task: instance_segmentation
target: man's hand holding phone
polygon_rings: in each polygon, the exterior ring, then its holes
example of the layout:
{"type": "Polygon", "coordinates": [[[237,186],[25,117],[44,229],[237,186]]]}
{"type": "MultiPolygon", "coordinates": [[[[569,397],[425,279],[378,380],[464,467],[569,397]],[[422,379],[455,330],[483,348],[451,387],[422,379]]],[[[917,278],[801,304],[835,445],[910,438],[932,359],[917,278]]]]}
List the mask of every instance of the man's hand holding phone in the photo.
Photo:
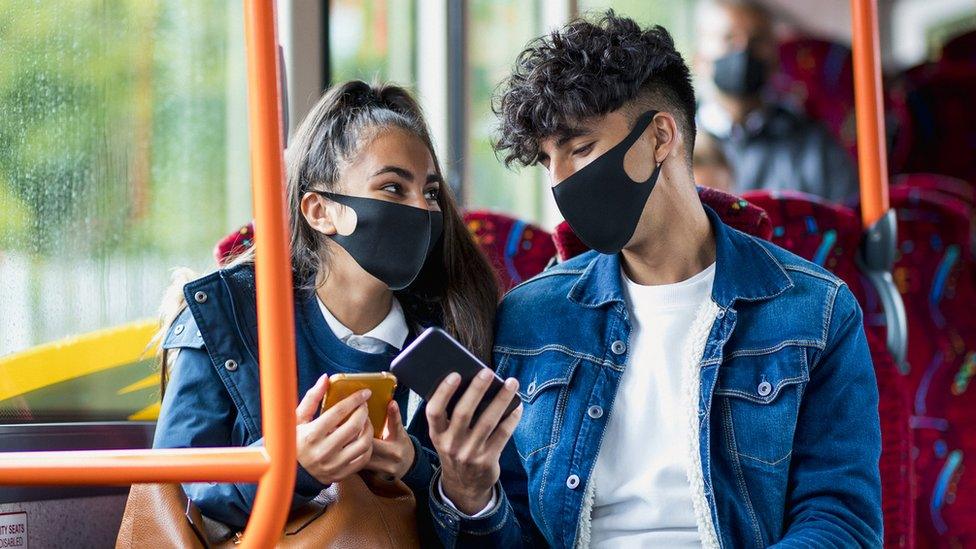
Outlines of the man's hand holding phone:
{"type": "Polygon", "coordinates": [[[501,453],[514,431],[522,414],[522,404],[505,417],[505,412],[513,398],[517,398],[518,382],[513,377],[507,380],[481,415],[472,423],[478,405],[489,388],[494,374],[485,367],[471,382],[449,415],[447,406],[461,383],[461,375],[452,372],[440,384],[427,403],[426,411],[431,439],[441,459],[441,482],[444,493],[461,512],[471,515],[478,513],[491,501],[494,486],[500,475],[499,461],[501,453]]]}

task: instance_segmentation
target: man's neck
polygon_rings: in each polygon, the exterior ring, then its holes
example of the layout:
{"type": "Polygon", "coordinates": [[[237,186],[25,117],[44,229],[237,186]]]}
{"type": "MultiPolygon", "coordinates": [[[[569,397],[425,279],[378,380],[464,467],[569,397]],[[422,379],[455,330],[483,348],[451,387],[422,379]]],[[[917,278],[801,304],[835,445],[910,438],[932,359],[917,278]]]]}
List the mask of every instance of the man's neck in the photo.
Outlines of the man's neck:
{"type": "Polygon", "coordinates": [[[337,320],[357,335],[365,334],[380,324],[391,311],[393,293],[381,283],[358,268],[343,269],[340,264],[330,266],[324,265],[320,269],[320,276],[316,292],[319,298],[337,320]]]}
{"type": "Polygon", "coordinates": [[[659,285],[675,283],[688,279],[704,270],[714,262],[716,255],[714,236],[710,222],[692,183],[669,185],[659,189],[663,196],[658,196],[657,207],[650,211],[650,221],[639,231],[638,240],[622,251],[622,263],[626,276],[639,285],[659,285]]]}

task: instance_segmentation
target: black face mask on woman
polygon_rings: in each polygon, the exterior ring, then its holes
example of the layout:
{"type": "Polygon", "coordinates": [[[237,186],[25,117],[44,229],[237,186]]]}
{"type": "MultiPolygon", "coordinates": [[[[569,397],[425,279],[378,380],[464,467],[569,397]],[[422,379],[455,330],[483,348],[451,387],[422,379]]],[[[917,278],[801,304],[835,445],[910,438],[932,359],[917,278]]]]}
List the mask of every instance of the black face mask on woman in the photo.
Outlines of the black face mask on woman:
{"type": "Polygon", "coordinates": [[[356,217],[355,227],[350,235],[330,235],[331,239],[343,247],[364,270],[387,285],[392,290],[401,290],[409,286],[418,276],[426,260],[440,238],[443,224],[442,213],[377,199],[344,195],[321,191],[314,192],[352,209],[356,217]]]}
{"type": "Polygon", "coordinates": [[[553,187],[554,198],[561,213],[580,240],[591,248],[605,254],[616,254],[628,243],[635,231],[647,201],[657,181],[661,166],[659,162],[646,181],[638,182],[631,179],[624,169],[624,157],[650,124],[657,112],[652,110],[645,113],[638,118],[632,131],[618,144],[584,167],[553,187]]]}
{"type": "Polygon", "coordinates": [[[715,60],[713,79],[716,86],[725,94],[736,97],[743,97],[752,96],[760,92],[767,80],[768,72],[766,62],[757,56],[749,49],[735,51],[715,60]]]}

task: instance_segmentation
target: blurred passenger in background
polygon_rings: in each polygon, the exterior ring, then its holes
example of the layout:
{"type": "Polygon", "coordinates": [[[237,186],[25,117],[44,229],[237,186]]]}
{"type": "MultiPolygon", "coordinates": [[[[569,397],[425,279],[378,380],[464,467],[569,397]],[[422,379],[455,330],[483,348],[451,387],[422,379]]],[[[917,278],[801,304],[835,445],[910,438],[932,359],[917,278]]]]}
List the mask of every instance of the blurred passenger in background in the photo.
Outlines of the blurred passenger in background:
{"type": "Polygon", "coordinates": [[[694,180],[697,185],[711,188],[733,194],[738,192],[734,178],[734,173],[728,159],[724,153],[720,143],[711,135],[700,131],[695,141],[693,156],[693,168],[694,180]]]}
{"type": "Polygon", "coordinates": [[[709,0],[702,5],[698,15],[698,42],[695,63],[701,95],[697,118],[702,129],[718,140],[734,171],[736,190],[740,192],[757,189],[791,189],[810,193],[836,201],[843,201],[859,191],[856,175],[850,156],[821,125],[787,108],[769,96],[767,83],[778,67],[778,50],[770,13],[765,7],[751,0],[709,0]]]}

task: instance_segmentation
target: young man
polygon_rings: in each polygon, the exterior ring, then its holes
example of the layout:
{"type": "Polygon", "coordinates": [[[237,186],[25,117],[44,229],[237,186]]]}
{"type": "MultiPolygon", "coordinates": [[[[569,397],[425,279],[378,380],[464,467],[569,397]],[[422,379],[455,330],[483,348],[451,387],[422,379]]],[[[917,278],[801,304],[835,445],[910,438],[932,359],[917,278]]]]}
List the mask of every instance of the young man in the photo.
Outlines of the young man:
{"type": "Polygon", "coordinates": [[[498,374],[516,377],[523,405],[521,421],[505,451],[506,424],[491,432],[499,409],[470,428],[467,418],[488,381],[473,383],[450,419],[444,411],[454,386],[443,385],[426,406],[442,467],[431,488],[431,509],[446,546],[741,547],[844,547],[881,545],[878,395],[859,308],[845,284],[826,271],[775,246],[729,228],[699,200],[691,170],[695,102],[688,69],[663,27],[644,28],[609,11],[598,23],[576,20],[522,52],[496,106],[503,125],[499,147],[510,163],[539,164],[548,172],[558,206],[579,237],[596,250],[554,267],[511,291],[500,306],[494,352],[498,374]]]}

